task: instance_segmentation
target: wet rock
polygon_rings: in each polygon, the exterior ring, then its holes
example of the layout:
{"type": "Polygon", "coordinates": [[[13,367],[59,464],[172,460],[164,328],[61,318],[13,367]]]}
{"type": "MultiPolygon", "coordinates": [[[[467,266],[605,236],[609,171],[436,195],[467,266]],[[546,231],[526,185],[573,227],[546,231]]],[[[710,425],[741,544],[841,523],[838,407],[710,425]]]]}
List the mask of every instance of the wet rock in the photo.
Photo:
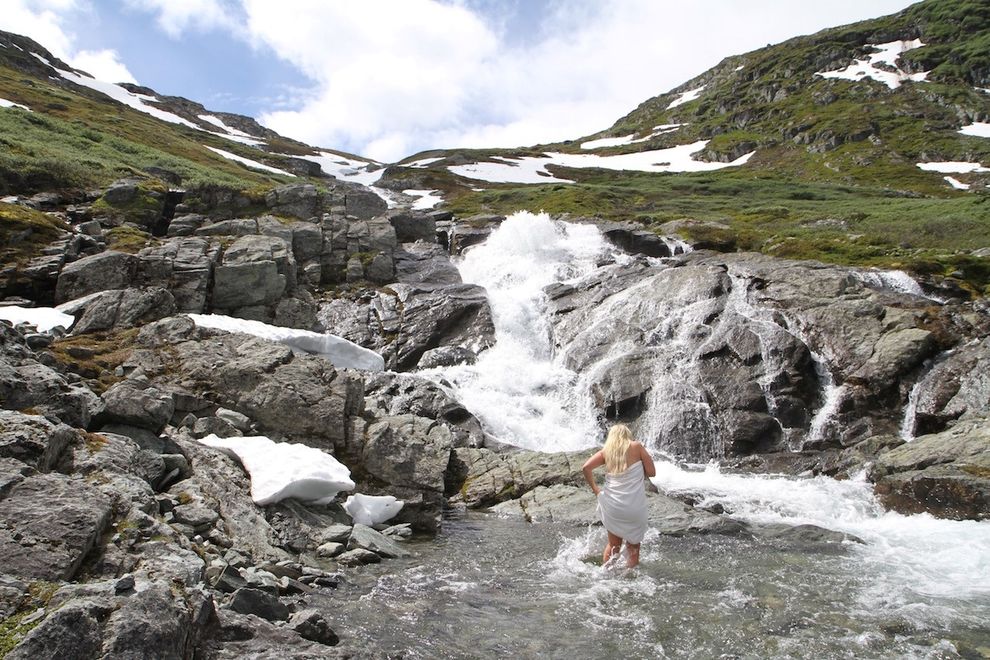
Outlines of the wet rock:
{"type": "Polygon", "coordinates": [[[408,557],[412,555],[389,538],[371,528],[364,525],[356,524],[353,529],[347,545],[348,549],[362,548],[382,557],[394,558],[408,557]]]}
{"type": "Polygon", "coordinates": [[[314,609],[307,609],[294,613],[289,620],[289,627],[294,630],[305,639],[328,646],[333,646],[339,643],[339,638],[331,628],[329,623],[319,611],[314,609]]]}
{"type": "Polygon", "coordinates": [[[990,403],[990,380],[986,376],[990,371],[990,338],[969,341],[936,361],[929,372],[919,381],[916,408],[916,434],[921,435],[942,431],[955,420],[984,415],[990,403]]]}
{"type": "Polygon", "coordinates": [[[406,210],[388,212],[388,219],[395,230],[397,240],[401,243],[412,243],[418,241],[423,241],[434,244],[436,236],[436,221],[430,214],[406,210]]]}
{"type": "Polygon", "coordinates": [[[965,519],[982,520],[990,518],[990,421],[986,418],[973,418],[959,422],[949,430],[940,433],[922,436],[878,455],[872,473],[880,499],[888,507],[903,513],[927,512],[939,517],[961,520],[965,519]]]}
{"type": "Polygon", "coordinates": [[[126,288],[134,281],[137,270],[138,258],[134,255],[113,251],[108,251],[86,257],[66,265],[60,272],[55,293],[56,304],[101,291],[126,288]]]}
{"type": "Polygon", "coordinates": [[[457,494],[455,499],[471,507],[487,507],[512,498],[517,498],[536,488],[557,485],[577,485],[585,483],[581,467],[595,450],[575,452],[548,453],[524,451],[501,453],[487,449],[469,448],[457,448],[452,458],[449,491],[457,494]]]}
{"type": "Polygon", "coordinates": [[[6,572],[19,578],[33,580],[68,580],[73,578],[85,557],[106,528],[110,518],[110,501],[100,491],[81,480],[53,473],[28,476],[12,487],[0,502],[0,561],[6,572]]]}
{"type": "Polygon", "coordinates": [[[653,232],[641,229],[633,225],[618,223],[596,223],[602,232],[603,236],[616,246],[632,254],[637,254],[652,257],[668,257],[672,254],[667,244],[660,236],[653,232]]]}
{"type": "Polygon", "coordinates": [[[270,621],[286,621],[289,617],[289,611],[287,606],[280,602],[278,598],[262,590],[250,588],[241,588],[234,592],[227,606],[234,611],[243,614],[251,614],[270,621]]]}
{"type": "Polygon", "coordinates": [[[368,550],[361,548],[355,548],[339,555],[335,558],[336,562],[342,566],[351,567],[381,562],[381,556],[368,550]]]}
{"type": "Polygon", "coordinates": [[[417,365],[421,369],[428,369],[453,366],[460,364],[465,364],[470,365],[475,363],[478,355],[474,352],[465,348],[456,346],[447,346],[428,350],[424,352],[417,365]]]}
{"type": "Polygon", "coordinates": [[[864,544],[863,540],[854,535],[832,530],[809,524],[796,525],[776,524],[762,524],[749,527],[756,537],[773,539],[796,546],[811,549],[817,552],[821,552],[824,546],[840,546],[844,544],[864,544]]]}
{"type": "Polygon", "coordinates": [[[322,199],[315,185],[309,184],[290,184],[277,187],[266,194],[266,204],[272,212],[279,215],[293,217],[305,220],[312,218],[316,218],[320,215],[322,199]]]}
{"type": "Polygon", "coordinates": [[[278,649],[279,660],[308,660],[332,658],[354,658],[354,653],[337,651],[336,647],[331,647],[304,639],[300,634],[288,627],[277,625],[258,617],[239,614],[230,610],[220,609],[218,613],[219,623],[217,633],[206,645],[209,651],[209,657],[219,660],[235,660],[243,658],[261,658],[271,655],[273,649],[278,649]]]}

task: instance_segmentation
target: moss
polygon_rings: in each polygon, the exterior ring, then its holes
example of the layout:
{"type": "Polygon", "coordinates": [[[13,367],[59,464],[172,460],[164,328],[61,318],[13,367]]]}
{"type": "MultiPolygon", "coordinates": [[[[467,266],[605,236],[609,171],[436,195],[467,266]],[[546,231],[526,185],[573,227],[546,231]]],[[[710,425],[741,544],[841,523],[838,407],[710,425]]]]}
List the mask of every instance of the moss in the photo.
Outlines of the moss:
{"type": "Polygon", "coordinates": [[[134,254],[138,252],[149,245],[153,240],[150,233],[141,230],[129,225],[117,227],[109,229],[106,233],[108,249],[134,254]]]}
{"type": "Polygon", "coordinates": [[[96,333],[59,339],[52,343],[49,350],[56,360],[69,371],[90,380],[90,388],[100,395],[115,383],[122,379],[115,374],[115,369],[126,361],[134,347],[134,343],[139,329],[133,328],[118,332],[108,333],[96,333]]]}
{"type": "Polygon", "coordinates": [[[64,235],[70,228],[67,223],[57,218],[35,210],[18,205],[0,202],[0,263],[18,264],[38,254],[41,248],[64,235]]]}
{"type": "Polygon", "coordinates": [[[189,504],[193,502],[193,497],[187,491],[181,491],[176,497],[176,498],[180,505],[189,504]]]}
{"type": "Polygon", "coordinates": [[[40,608],[46,608],[60,585],[56,583],[44,581],[35,581],[28,584],[28,595],[15,613],[0,622],[0,658],[4,657],[11,651],[41,622],[41,618],[26,624],[23,620],[40,608]]]}
{"type": "Polygon", "coordinates": [[[108,443],[107,438],[97,433],[84,432],[84,441],[87,448],[91,453],[96,453],[103,450],[108,443]]]}

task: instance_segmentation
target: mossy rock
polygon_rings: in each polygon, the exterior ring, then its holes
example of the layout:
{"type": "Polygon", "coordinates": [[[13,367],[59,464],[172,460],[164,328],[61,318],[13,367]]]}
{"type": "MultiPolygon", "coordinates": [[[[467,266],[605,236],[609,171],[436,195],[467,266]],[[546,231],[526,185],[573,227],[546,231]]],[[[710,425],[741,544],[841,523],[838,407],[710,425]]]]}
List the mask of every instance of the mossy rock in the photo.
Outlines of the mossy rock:
{"type": "Polygon", "coordinates": [[[27,258],[36,256],[41,248],[64,235],[70,228],[67,223],[57,218],[35,210],[17,205],[0,202],[0,262],[5,263],[18,263],[27,258]]]}
{"type": "Polygon", "coordinates": [[[140,226],[152,228],[158,223],[164,210],[166,194],[168,190],[167,185],[155,178],[145,180],[125,180],[114,183],[92,206],[92,212],[96,215],[102,215],[119,222],[130,222],[140,226]]]}

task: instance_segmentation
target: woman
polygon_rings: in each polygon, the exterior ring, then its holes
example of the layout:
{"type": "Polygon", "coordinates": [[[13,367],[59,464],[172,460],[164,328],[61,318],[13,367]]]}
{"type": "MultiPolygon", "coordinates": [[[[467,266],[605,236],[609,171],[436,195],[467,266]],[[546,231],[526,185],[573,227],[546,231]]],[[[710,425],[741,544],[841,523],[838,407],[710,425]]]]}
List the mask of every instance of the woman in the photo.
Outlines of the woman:
{"type": "Polygon", "coordinates": [[[652,459],[642,444],[634,440],[628,427],[623,424],[615,424],[609,431],[604,447],[585,462],[583,472],[586,480],[598,499],[598,509],[608,536],[608,541],[603,553],[603,563],[607,563],[612,556],[618,553],[625,540],[628,553],[627,567],[632,568],[639,564],[640,544],[645,534],[647,525],[647,507],[643,477],[655,477],[656,470],[652,459]],[[592,474],[594,469],[604,464],[606,468],[605,488],[599,489],[592,474]]]}

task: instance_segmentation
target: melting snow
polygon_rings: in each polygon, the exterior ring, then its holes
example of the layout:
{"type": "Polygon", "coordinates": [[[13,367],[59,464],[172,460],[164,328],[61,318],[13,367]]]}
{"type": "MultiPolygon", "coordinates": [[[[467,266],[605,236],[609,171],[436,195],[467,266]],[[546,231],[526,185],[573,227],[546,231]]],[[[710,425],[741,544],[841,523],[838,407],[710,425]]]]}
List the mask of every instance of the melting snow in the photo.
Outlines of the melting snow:
{"type": "Polygon", "coordinates": [[[970,188],[970,184],[963,183],[953,177],[949,176],[945,176],[944,179],[946,181],[954,188],[960,190],[967,190],[970,188]]]}
{"type": "Polygon", "coordinates": [[[690,172],[711,171],[745,164],[755,152],[750,152],[729,163],[693,160],[692,156],[702,150],[709,141],[699,141],[694,143],[663,149],[609,156],[602,156],[594,154],[578,154],[548,153],[543,157],[522,157],[515,159],[493,157],[506,163],[483,162],[474,164],[448,167],[450,171],[465,177],[500,183],[508,182],[519,183],[572,183],[572,181],[553,177],[545,168],[550,164],[574,168],[598,168],[614,170],[628,170],[648,172],[690,172]]]}
{"type": "Polygon", "coordinates": [[[341,491],[354,489],[355,485],[351,479],[349,469],[332,456],[318,449],[300,444],[281,442],[277,443],[264,436],[220,438],[212,434],[198,440],[203,444],[223,451],[238,458],[251,477],[251,496],[257,505],[268,505],[289,497],[319,504],[329,503],[341,491]]]}
{"type": "Polygon", "coordinates": [[[320,355],[328,359],[338,368],[351,368],[372,371],[382,371],[384,367],[384,360],[381,355],[337,336],[302,330],[274,326],[257,321],[242,319],[221,315],[187,314],[198,326],[232,332],[240,332],[264,339],[282,343],[296,350],[320,355]]]}
{"type": "Polygon", "coordinates": [[[980,122],[975,122],[975,123],[962,127],[958,132],[965,135],[987,138],[990,138],[990,123],[980,122]]]}
{"type": "Polygon", "coordinates": [[[219,118],[212,115],[198,115],[198,118],[219,128],[225,133],[216,133],[211,131],[207,131],[214,135],[233,141],[252,146],[258,146],[264,144],[264,140],[258,138],[238,129],[228,126],[219,118]]]}
{"type": "Polygon", "coordinates": [[[922,82],[926,80],[928,72],[909,73],[896,66],[896,62],[899,56],[905,52],[924,46],[920,39],[909,41],[896,41],[876,45],[868,44],[867,47],[875,48],[878,52],[870,54],[868,60],[855,60],[854,64],[838,70],[822,72],[816,72],[815,75],[832,79],[858,80],[868,78],[884,83],[891,89],[895,89],[906,81],[922,82]],[[881,64],[887,65],[897,70],[891,71],[877,67],[881,64]]]}
{"type": "Polygon", "coordinates": [[[401,191],[407,195],[414,196],[420,198],[410,207],[414,210],[425,210],[434,208],[438,204],[443,202],[443,198],[436,193],[440,192],[436,190],[421,190],[409,189],[401,191]]]}
{"type": "Polygon", "coordinates": [[[343,507],[352,518],[355,524],[370,526],[382,523],[394,517],[403,507],[404,503],[391,496],[372,496],[361,494],[355,494],[348,497],[343,507]]]}
{"type": "Polygon", "coordinates": [[[984,167],[979,163],[975,163],[956,161],[947,161],[943,162],[918,162],[916,166],[925,171],[932,171],[942,173],[977,173],[990,172],[990,168],[984,167]]]}
{"type": "Polygon", "coordinates": [[[403,165],[404,167],[417,168],[424,168],[431,164],[439,161],[444,159],[444,157],[432,157],[417,160],[403,165]]]}
{"type": "Polygon", "coordinates": [[[20,104],[1,98],[0,99],[0,107],[6,108],[15,107],[28,111],[30,111],[30,108],[24,105],[20,104]]]}
{"type": "Polygon", "coordinates": [[[685,92],[681,94],[667,106],[667,109],[671,109],[699,98],[702,92],[705,88],[705,84],[699,87],[685,92]]]}
{"type": "Polygon", "coordinates": [[[338,179],[357,183],[367,186],[371,186],[379,180],[384,173],[384,169],[374,162],[348,158],[331,152],[320,152],[320,155],[303,155],[297,157],[319,164],[325,173],[338,179]],[[374,166],[379,168],[373,171],[368,169],[374,166]]]}
{"type": "Polygon", "coordinates": [[[47,332],[57,326],[61,326],[66,329],[70,328],[75,321],[73,316],[50,307],[28,308],[17,306],[5,306],[0,308],[0,320],[6,320],[15,325],[21,323],[27,323],[35,326],[39,332],[47,332]]]}
{"type": "Polygon", "coordinates": [[[221,149],[203,145],[206,148],[225,158],[241,163],[250,168],[266,171],[286,176],[295,177],[295,175],[285,171],[226,151],[221,149]]]}
{"type": "Polygon", "coordinates": [[[642,138],[634,139],[634,134],[620,137],[610,138],[602,138],[585,142],[580,145],[581,149],[589,150],[617,146],[622,146],[647,141],[659,135],[672,132],[677,130],[685,124],[675,123],[655,126],[652,133],[647,136],[642,138]]]}

